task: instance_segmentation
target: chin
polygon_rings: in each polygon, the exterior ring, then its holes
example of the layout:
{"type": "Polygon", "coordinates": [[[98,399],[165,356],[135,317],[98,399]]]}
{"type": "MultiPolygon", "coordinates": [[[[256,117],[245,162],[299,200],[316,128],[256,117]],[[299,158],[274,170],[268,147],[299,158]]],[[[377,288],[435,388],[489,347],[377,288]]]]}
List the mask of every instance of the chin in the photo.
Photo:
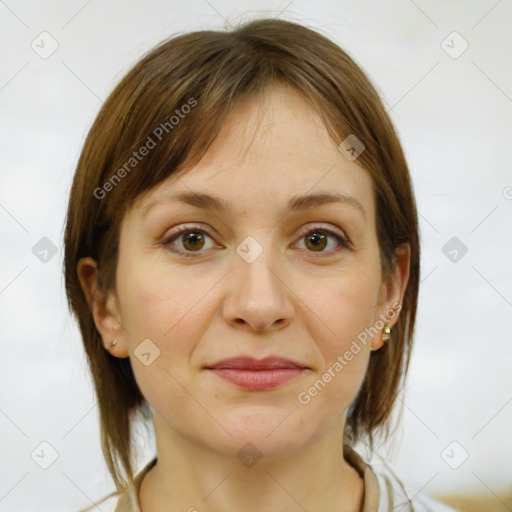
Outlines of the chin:
{"type": "Polygon", "coordinates": [[[304,429],[304,421],[298,414],[294,417],[295,413],[274,407],[268,406],[245,407],[241,410],[234,410],[223,419],[219,418],[219,421],[231,435],[224,435],[219,447],[220,451],[227,451],[230,455],[242,451],[241,456],[247,451],[255,450],[255,455],[259,451],[264,460],[272,460],[284,458],[292,454],[311,441],[315,434],[304,429]]]}

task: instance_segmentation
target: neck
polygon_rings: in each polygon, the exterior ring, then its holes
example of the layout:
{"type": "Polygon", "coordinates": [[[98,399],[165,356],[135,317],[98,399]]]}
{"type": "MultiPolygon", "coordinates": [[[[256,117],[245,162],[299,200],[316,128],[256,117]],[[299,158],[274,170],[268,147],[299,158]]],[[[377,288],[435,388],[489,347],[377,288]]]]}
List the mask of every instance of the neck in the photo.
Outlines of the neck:
{"type": "Polygon", "coordinates": [[[246,457],[238,458],[237,454],[228,455],[196,442],[169,428],[161,418],[155,414],[154,421],[158,458],[157,464],[148,472],[143,481],[139,493],[139,500],[142,512],[212,512],[222,510],[243,510],[247,512],[282,512],[312,510],[341,510],[349,512],[361,511],[364,491],[363,480],[359,474],[343,457],[343,429],[338,425],[322,437],[285,456],[269,458],[264,456],[258,460],[256,449],[246,448],[246,457]]]}

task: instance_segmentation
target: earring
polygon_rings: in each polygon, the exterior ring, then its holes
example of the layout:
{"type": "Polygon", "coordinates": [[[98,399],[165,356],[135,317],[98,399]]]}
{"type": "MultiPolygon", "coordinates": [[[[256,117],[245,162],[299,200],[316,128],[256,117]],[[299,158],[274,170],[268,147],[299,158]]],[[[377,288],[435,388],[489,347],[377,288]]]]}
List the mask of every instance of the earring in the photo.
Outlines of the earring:
{"type": "Polygon", "coordinates": [[[385,343],[390,340],[391,334],[391,325],[388,323],[387,323],[382,330],[381,336],[381,340],[385,343]]]}
{"type": "Polygon", "coordinates": [[[109,345],[111,349],[112,348],[113,349],[117,344],[117,340],[113,340],[109,345]]]}

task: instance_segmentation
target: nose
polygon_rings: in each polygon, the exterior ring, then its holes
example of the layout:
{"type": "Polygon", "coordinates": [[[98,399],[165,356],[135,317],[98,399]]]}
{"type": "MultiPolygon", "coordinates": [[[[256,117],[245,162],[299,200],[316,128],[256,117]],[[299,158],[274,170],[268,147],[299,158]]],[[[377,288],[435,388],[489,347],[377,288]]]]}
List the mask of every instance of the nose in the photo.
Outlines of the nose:
{"type": "Polygon", "coordinates": [[[270,250],[265,250],[253,261],[249,263],[237,254],[235,258],[231,275],[228,279],[228,290],[223,305],[223,314],[226,321],[236,328],[246,326],[254,331],[261,332],[283,328],[289,324],[294,313],[294,308],[291,299],[293,293],[286,284],[286,273],[278,263],[276,258],[270,258],[270,250]]]}

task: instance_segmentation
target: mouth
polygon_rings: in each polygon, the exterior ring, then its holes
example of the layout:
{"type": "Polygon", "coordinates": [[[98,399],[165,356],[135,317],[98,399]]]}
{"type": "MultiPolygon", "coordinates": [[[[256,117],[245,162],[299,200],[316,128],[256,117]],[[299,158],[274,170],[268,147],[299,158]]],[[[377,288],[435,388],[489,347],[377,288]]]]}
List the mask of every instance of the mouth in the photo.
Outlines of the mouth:
{"type": "Polygon", "coordinates": [[[303,364],[288,359],[277,357],[268,357],[260,360],[250,357],[239,357],[237,358],[227,359],[204,368],[222,379],[230,383],[242,388],[255,391],[270,390],[280,386],[298,377],[303,373],[310,368],[303,364]]]}

